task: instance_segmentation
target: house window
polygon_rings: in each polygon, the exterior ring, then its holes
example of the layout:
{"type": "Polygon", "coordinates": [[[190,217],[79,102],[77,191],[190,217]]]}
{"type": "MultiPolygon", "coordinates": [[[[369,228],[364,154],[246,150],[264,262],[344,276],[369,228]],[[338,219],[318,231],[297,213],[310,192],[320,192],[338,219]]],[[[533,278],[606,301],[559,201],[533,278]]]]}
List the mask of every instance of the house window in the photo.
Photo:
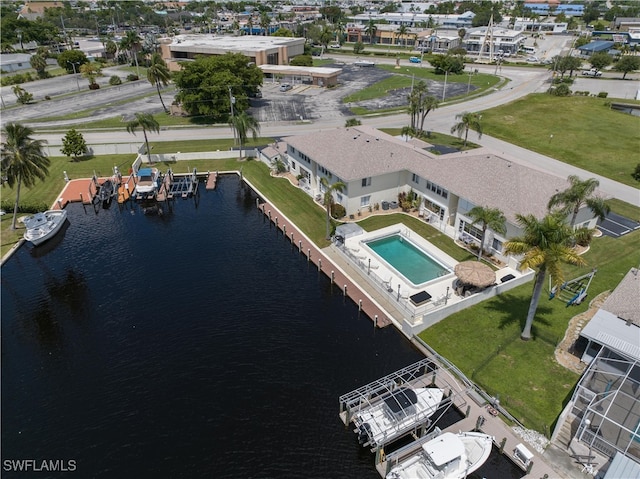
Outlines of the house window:
{"type": "Polygon", "coordinates": [[[291,164],[292,170],[295,170],[296,168],[296,166],[295,161],[292,161],[291,164]]]}
{"type": "Polygon", "coordinates": [[[494,237],[492,244],[492,248],[497,252],[502,252],[503,243],[499,240],[495,238],[494,237]]]}
{"type": "Polygon", "coordinates": [[[362,187],[366,187],[371,185],[371,177],[367,177],[362,179],[362,187]]]}
{"type": "Polygon", "coordinates": [[[371,196],[369,195],[365,196],[362,196],[361,199],[361,207],[365,207],[370,205],[370,202],[371,196]]]}
{"type": "Polygon", "coordinates": [[[420,177],[414,173],[413,175],[412,173],[412,182],[419,185],[420,183],[420,177]]]}
{"type": "Polygon", "coordinates": [[[482,240],[482,231],[469,223],[468,223],[463,220],[461,220],[458,228],[460,233],[466,233],[480,241],[482,240]]]}
{"type": "Polygon", "coordinates": [[[343,199],[343,195],[339,192],[336,192],[336,197],[338,202],[341,203],[342,203],[343,199]]]}

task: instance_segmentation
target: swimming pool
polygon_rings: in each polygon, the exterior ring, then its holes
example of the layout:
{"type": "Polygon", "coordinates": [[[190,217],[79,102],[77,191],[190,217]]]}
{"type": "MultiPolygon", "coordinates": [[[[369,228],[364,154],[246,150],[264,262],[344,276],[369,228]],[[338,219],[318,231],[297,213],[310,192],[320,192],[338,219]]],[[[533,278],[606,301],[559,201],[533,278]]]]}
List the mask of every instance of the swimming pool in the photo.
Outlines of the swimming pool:
{"type": "Polygon", "coordinates": [[[398,234],[395,234],[370,241],[365,243],[372,251],[415,286],[422,284],[449,273],[451,270],[429,255],[428,253],[405,237],[398,234]]]}

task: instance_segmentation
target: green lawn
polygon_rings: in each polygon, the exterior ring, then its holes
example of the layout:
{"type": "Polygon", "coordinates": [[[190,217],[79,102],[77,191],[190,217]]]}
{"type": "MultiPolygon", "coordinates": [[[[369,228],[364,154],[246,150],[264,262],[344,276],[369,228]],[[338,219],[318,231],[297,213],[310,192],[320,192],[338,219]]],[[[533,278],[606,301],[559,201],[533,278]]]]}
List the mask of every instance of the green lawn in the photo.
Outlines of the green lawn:
{"type": "MultiPolygon", "coordinates": [[[[435,132],[431,132],[429,137],[424,138],[425,141],[434,145],[439,145],[452,147],[461,150],[471,150],[479,147],[480,146],[468,141],[466,146],[464,146],[464,140],[455,136],[435,132]]],[[[381,128],[380,130],[394,136],[402,135],[402,128],[381,128]]]]}
{"type": "Polygon", "coordinates": [[[552,157],[578,167],[634,187],[640,186],[631,176],[639,161],[638,150],[640,143],[640,117],[614,111],[609,106],[611,100],[593,97],[557,97],[546,94],[533,94],[508,104],[482,112],[483,132],[517,145],[552,157]]]}

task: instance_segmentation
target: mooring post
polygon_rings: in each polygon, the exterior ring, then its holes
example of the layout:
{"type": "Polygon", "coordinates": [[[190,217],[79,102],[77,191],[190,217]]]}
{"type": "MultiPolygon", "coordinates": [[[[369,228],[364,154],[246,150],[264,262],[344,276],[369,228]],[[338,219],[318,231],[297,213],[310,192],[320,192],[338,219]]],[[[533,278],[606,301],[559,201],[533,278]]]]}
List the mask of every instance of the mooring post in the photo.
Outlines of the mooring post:
{"type": "Polygon", "coordinates": [[[362,301],[360,298],[358,306],[358,311],[361,311],[362,309],[362,301]]]}
{"type": "Polygon", "coordinates": [[[347,286],[345,283],[344,287],[343,292],[344,290],[344,296],[348,295],[347,294],[347,286]]]}
{"type": "Polygon", "coordinates": [[[378,314],[374,315],[374,319],[373,323],[374,329],[377,325],[378,319],[378,315],[376,315],[378,314]]]}
{"type": "Polygon", "coordinates": [[[485,420],[485,418],[481,415],[479,416],[478,416],[475,429],[478,431],[480,431],[483,424],[484,424],[485,420]]]}
{"type": "Polygon", "coordinates": [[[299,249],[301,252],[302,246],[302,242],[300,239],[299,244],[299,249]]]}
{"type": "Polygon", "coordinates": [[[318,263],[318,270],[321,271],[322,263],[321,258],[319,258],[318,263]]]}
{"type": "Polygon", "coordinates": [[[506,437],[501,440],[499,448],[499,451],[502,455],[504,452],[504,448],[507,440],[506,437]]]}
{"type": "Polygon", "coordinates": [[[465,417],[469,417],[470,411],[470,406],[468,405],[466,410],[465,417]]]}
{"type": "Polygon", "coordinates": [[[286,224],[283,224],[283,236],[286,237],[286,224]]]}
{"type": "Polygon", "coordinates": [[[62,205],[63,199],[61,196],[57,201],[58,205],[61,210],[63,209],[63,203],[62,205]]]}
{"type": "Polygon", "coordinates": [[[84,194],[80,193],[80,197],[84,212],[86,213],[86,207],[84,202],[83,195],[84,194]]]}
{"type": "Polygon", "coordinates": [[[275,224],[277,228],[278,225],[278,217],[275,217],[275,224]]]}
{"type": "Polygon", "coordinates": [[[331,284],[335,283],[334,282],[334,272],[332,269],[331,274],[331,284]]]}
{"type": "Polygon", "coordinates": [[[270,222],[271,220],[271,212],[269,209],[268,215],[270,222]]]}
{"type": "Polygon", "coordinates": [[[259,198],[256,198],[256,206],[259,210],[260,207],[259,198]]]}
{"type": "Polygon", "coordinates": [[[398,290],[397,297],[397,301],[399,301],[400,297],[400,290],[401,286],[402,285],[398,284],[398,290]]]}
{"type": "Polygon", "coordinates": [[[527,475],[530,474],[534,464],[533,461],[530,461],[527,467],[526,473],[527,475]]]}
{"type": "Polygon", "coordinates": [[[311,259],[311,252],[309,248],[308,250],[308,261],[312,260],[311,259]]]}

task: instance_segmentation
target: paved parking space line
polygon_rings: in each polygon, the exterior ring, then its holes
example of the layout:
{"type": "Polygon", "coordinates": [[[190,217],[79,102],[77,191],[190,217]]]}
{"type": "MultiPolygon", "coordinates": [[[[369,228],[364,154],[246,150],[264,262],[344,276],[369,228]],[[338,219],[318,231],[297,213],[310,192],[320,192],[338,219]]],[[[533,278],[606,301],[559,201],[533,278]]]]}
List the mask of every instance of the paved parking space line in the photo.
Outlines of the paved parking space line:
{"type": "Polygon", "coordinates": [[[610,236],[614,237],[618,237],[621,236],[621,235],[604,227],[601,225],[598,226],[598,227],[601,231],[605,232],[610,236]]]}

